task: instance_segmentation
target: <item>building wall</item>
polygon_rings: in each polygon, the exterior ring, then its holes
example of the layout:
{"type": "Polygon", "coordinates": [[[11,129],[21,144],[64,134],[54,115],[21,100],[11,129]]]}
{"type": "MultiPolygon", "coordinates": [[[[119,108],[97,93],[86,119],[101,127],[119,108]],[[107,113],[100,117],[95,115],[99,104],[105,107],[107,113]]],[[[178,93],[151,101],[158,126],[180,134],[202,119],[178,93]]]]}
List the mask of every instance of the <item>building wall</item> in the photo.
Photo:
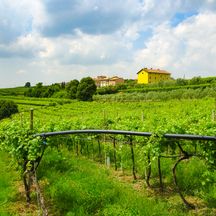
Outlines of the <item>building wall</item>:
{"type": "Polygon", "coordinates": [[[157,83],[161,81],[169,80],[170,79],[170,75],[169,74],[165,74],[153,73],[149,73],[148,79],[148,83],[157,83]]]}
{"type": "Polygon", "coordinates": [[[123,83],[124,81],[124,79],[122,78],[117,77],[117,76],[110,78],[103,76],[99,76],[93,80],[95,81],[97,87],[103,87],[110,86],[114,86],[119,83],[123,83]]]}
{"type": "Polygon", "coordinates": [[[145,84],[149,83],[148,73],[146,71],[142,70],[138,75],[138,84],[145,84]]]}
{"type": "Polygon", "coordinates": [[[103,76],[97,76],[97,78],[93,78],[93,80],[94,80],[97,87],[105,87],[109,85],[108,78],[109,77],[103,76]]]}
{"type": "Polygon", "coordinates": [[[109,81],[110,85],[114,85],[114,86],[120,83],[124,83],[124,79],[122,78],[117,78],[113,80],[112,79],[109,81]]]}
{"type": "Polygon", "coordinates": [[[144,84],[153,83],[157,83],[161,81],[165,81],[170,79],[170,74],[156,73],[149,73],[143,70],[138,73],[138,84],[144,84]]]}

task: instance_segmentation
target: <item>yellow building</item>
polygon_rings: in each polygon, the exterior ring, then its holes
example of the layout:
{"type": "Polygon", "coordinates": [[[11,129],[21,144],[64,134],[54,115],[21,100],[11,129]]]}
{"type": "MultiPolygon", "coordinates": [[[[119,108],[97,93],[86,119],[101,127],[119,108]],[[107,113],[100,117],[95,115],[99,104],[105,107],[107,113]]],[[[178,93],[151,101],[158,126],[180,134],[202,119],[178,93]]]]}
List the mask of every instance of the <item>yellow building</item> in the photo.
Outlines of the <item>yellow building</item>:
{"type": "Polygon", "coordinates": [[[164,70],[156,69],[151,69],[153,68],[147,69],[149,68],[145,68],[141,69],[137,74],[138,74],[138,84],[142,84],[157,83],[161,81],[171,80],[170,79],[170,75],[172,75],[168,72],[164,70]]]}

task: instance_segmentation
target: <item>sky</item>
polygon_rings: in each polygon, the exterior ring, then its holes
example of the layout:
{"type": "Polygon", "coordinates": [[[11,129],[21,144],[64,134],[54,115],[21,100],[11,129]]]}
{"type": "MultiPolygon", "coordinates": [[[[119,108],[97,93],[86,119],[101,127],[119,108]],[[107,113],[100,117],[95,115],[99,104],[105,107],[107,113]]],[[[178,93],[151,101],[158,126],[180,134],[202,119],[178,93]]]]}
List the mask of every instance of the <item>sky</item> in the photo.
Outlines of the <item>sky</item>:
{"type": "Polygon", "coordinates": [[[0,88],[22,86],[27,82],[31,82],[32,86],[41,81],[45,85],[59,82],[68,81],[89,76],[94,77],[100,75],[113,76],[117,75],[126,79],[136,79],[138,70],[145,67],[166,70],[170,72],[173,78],[191,78],[195,76],[205,77],[210,76],[216,76],[216,0],[88,0],[0,0],[0,88]]]}

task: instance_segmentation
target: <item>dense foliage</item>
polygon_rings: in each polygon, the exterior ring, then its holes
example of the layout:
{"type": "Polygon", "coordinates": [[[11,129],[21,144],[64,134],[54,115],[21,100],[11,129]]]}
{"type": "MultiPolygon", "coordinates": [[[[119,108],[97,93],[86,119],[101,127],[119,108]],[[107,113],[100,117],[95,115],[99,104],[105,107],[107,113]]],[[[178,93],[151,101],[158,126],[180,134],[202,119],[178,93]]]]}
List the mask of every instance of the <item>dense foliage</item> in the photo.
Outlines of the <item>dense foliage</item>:
{"type": "Polygon", "coordinates": [[[83,101],[92,101],[93,96],[95,93],[97,88],[95,83],[93,79],[91,77],[87,77],[82,79],[81,80],[77,88],[77,92],[76,96],[78,100],[83,101]]]}
{"type": "Polygon", "coordinates": [[[39,97],[37,98],[43,97],[48,98],[53,96],[54,94],[55,93],[60,91],[61,89],[61,85],[56,83],[57,84],[53,84],[49,86],[43,86],[43,84],[42,83],[38,83],[35,87],[29,88],[29,90],[24,93],[25,96],[32,97],[39,97]]]}
{"type": "Polygon", "coordinates": [[[79,81],[75,79],[71,81],[66,85],[66,90],[68,93],[70,99],[76,99],[78,84],[79,86],[79,81]]]}
{"type": "Polygon", "coordinates": [[[93,79],[89,77],[84,77],[80,82],[77,80],[73,80],[66,84],[64,83],[59,84],[57,83],[53,84],[49,86],[43,86],[43,83],[39,83],[34,87],[28,89],[24,94],[24,95],[29,97],[44,98],[48,98],[52,97],[63,98],[77,99],[83,101],[91,101],[93,96],[94,95],[96,91],[96,87],[95,83],[93,79]]]}
{"type": "Polygon", "coordinates": [[[97,94],[102,95],[109,94],[113,94],[117,93],[119,89],[118,86],[109,86],[105,87],[102,87],[97,89],[97,94]]]}
{"type": "Polygon", "coordinates": [[[0,120],[4,118],[10,117],[13,113],[14,114],[18,112],[18,107],[13,101],[7,100],[0,100],[0,120]]]}

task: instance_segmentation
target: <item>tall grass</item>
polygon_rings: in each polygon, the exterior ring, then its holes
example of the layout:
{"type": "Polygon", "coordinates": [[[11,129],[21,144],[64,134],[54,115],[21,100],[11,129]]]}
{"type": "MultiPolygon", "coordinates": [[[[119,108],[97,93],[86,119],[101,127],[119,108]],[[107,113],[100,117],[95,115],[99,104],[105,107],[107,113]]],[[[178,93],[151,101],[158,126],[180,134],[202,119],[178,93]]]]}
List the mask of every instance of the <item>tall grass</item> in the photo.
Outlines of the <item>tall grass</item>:
{"type": "Polygon", "coordinates": [[[189,215],[182,205],[175,207],[165,199],[158,198],[156,199],[149,198],[144,194],[133,189],[132,187],[114,179],[111,171],[105,168],[101,165],[98,165],[91,161],[83,158],[78,158],[66,151],[48,150],[46,153],[39,169],[38,176],[41,182],[45,182],[44,190],[46,199],[48,202],[51,210],[51,214],[56,215],[144,215],[189,215]]]}
{"type": "Polygon", "coordinates": [[[0,151],[0,215],[2,216],[11,215],[9,212],[9,207],[14,200],[17,192],[17,188],[15,187],[14,182],[15,178],[17,177],[14,171],[12,171],[10,165],[8,164],[10,160],[9,159],[6,154],[0,151]]]}

